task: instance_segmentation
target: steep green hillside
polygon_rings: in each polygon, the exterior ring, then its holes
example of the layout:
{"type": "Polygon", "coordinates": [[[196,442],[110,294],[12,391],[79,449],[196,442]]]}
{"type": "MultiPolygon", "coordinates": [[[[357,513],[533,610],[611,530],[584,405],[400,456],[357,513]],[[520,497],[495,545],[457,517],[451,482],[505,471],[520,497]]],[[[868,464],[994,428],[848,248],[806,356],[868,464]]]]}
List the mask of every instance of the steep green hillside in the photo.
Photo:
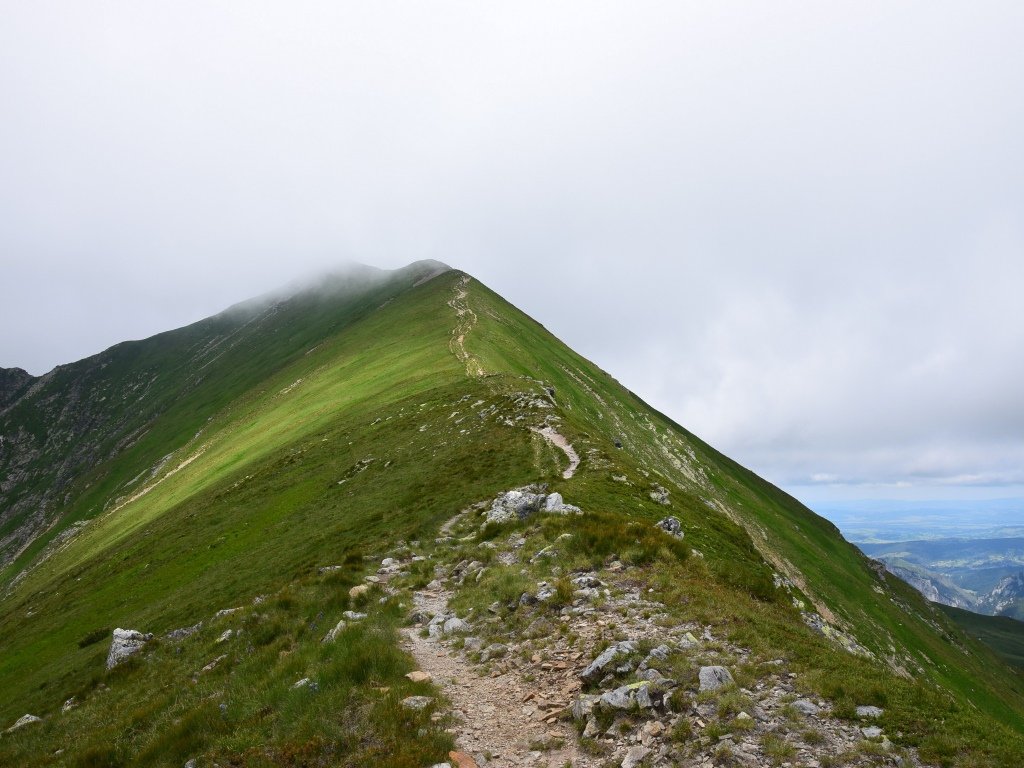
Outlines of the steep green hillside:
{"type": "Polygon", "coordinates": [[[147,481],[172,452],[206,429],[207,421],[237,398],[344,327],[444,266],[424,261],[390,275],[367,267],[347,271],[285,298],[270,296],[246,302],[201,322],[147,339],[119,344],[98,355],[60,367],[35,380],[15,368],[0,377],[0,435],[0,562],[2,579],[32,560],[48,542],[72,521],[92,518],[147,481]]]}
{"type": "Polygon", "coordinates": [[[952,619],[970,636],[979,640],[987,645],[1015,667],[1024,669],[1024,622],[1004,616],[988,616],[949,606],[941,606],[941,610],[952,619]]]}
{"type": "MultiPolygon", "coordinates": [[[[348,591],[389,551],[416,552],[409,586],[422,585],[470,544],[432,544],[442,523],[471,504],[527,483],[546,482],[584,510],[582,517],[552,518],[525,532],[541,543],[575,536],[574,556],[599,567],[615,554],[623,559],[632,581],[664,599],[675,622],[700,621],[759,659],[784,661],[801,691],[829,699],[842,717],[863,703],[884,707],[886,733],[934,764],[1024,765],[1024,688],[1022,678],[897,579],[884,577],[826,521],[659,414],[487,288],[458,272],[417,265],[382,281],[297,297],[240,324],[224,316],[128,347],[133,356],[119,372],[111,368],[124,352],[108,351],[98,373],[118,395],[93,461],[75,459],[49,518],[62,521],[7,568],[0,617],[0,723],[30,712],[45,719],[0,738],[0,763],[24,765],[181,765],[192,756],[229,765],[367,765],[423,766],[441,761],[451,744],[448,719],[400,707],[403,697],[433,689],[402,677],[414,667],[396,642],[410,604],[380,587],[352,598],[348,591]],[[129,627],[156,635],[143,653],[108,672],[103,665],[113,627],[129,627]],[[643,532],[668,511],[682,520],[686,546],[661,546],[643,532]],[[320,640],[348,608],[370,616],[330,645],[320,640]],[[575,475],[565,478],[567,456],[538,430],[566,437],[581,459],[575,475]],[[246,338],[224,353],[184,354],[232,333],[246,338]],[[202,621],[204,627],[183,640],[166,633],[202,621]],[[301,678],[317,680],[319,691],[291,687],[301,678]],[[136,400],[122,394],[140,385],[136,400]]],[[[23,427],[50,450],[35,457],[24,494],[46,481],[49,462],[93,439],[88,430],[50,442],[52,421],[23,427]]],[[[464,605],[506,600],[518,577],[495,566],[464,605]]],[[[3,418],[29,425],[32,405],[23,391],[3,418]]],[[[73,385],[53,378],[49,400],[59,403],[73,385]]],[[[511,524],[488,527],[481,536],[511,535],[522,528],[511,524]]],[[[98,385],[74,395],[77,402],[102,395],[98,385]]]]}

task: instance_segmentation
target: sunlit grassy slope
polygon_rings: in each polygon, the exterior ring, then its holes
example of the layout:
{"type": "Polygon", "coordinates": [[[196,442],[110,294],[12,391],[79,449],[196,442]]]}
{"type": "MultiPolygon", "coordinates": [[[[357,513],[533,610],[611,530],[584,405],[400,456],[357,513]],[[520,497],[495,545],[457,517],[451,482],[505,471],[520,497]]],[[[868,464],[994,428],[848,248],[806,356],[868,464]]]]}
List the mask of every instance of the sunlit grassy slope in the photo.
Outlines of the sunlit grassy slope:
{"type": "Polygon", "coordinates": [[[786,657],[805,688],[831,698],[848,711],[862,702],[886,706],[889,731],[937,761],[998,765],[1024,764],[1022,679],[896,579],[882,579],[833,526],[659,414],[488,289],[452,270],[426,281],[410,276],[339,295],[306,297],[285,307],[288,322],[252,336],[244,352],[211,364],[204,383],[168,399],[143,440],[78,481],[64,521],[91,520],[69,543],[43,553],[43,541],[8,570],[6,579],[31,564],[0,604],[0,725],[30,711],[46,721],[0,739],[0,764],[177,765],[200,753],[228,764],[359,764],[386,757],[388,765],[420,766],[441,760],[450,741],[440,726],[397,707],[401,696],[424,691],[401,677],[411,666],[394,642],[401,611],[391,604],[336,646],[322,646],[318,639],[350,604],[346,588],[364,574],[364,557],[378,557],[401,540],[432,539],[440,523],[468,504],[524,483],[545,480],[595,517],[578,519],[580,541],[601,548],[588,529],[614,540],[617,521],[652,522],[669,511],[683,519],[687,544],[704,556],[644,564],[672,595],[682,616],[689,612],[767,657],[786,657]],[[205,629],[184,643],[157,640],[143,657],[106,674],[103,663],[113,626],[130,627],[159,634],[202,620],[205,629]],[[236,606],[249,638],[246,652],[201,675],[197,671],[224,652],[215,640],[228,624],[213,613],[236,606]],[[528,428],[551,416],[584,459],[575,478],[560,479],[565,459],[528,428]],[[807,626],[794,599],[872,656],[853,655],[807,626]],[[290,683],[316,673],[322,695],[296,695],[290,683]],[[554,389],[553,407],[533,411],[522,402],[547,398],[546,386],[554,389]],[[654,483],[670,492],[670,511],[648,496],[654,483]],[[60,705],[72,695],[81,703],[64,715],[60,705]],[[344,567],[325,576],[317,568],[338,564],[344,567]]]}

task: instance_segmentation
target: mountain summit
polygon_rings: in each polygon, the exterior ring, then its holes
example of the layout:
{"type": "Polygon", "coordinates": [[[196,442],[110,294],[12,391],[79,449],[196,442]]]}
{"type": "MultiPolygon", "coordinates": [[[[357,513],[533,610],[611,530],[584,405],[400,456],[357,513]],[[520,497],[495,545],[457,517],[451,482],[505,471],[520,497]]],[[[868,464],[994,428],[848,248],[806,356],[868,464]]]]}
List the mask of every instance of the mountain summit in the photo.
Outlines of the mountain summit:
{"type": "Polygon", "coordinates": [[[390,765],[414,768],[437,765],[1017,765],[1024,764],[1024,688],[1020,675],[962,632],[941,612],[842,539],[835,527],[653,409],[469,275],[432,261],[391,272],[359,269],[242,304],[194,325],[116,347],[36,378],[14,368],[0,371],[0,652],[0,763],[14,765],[390,765]]]}

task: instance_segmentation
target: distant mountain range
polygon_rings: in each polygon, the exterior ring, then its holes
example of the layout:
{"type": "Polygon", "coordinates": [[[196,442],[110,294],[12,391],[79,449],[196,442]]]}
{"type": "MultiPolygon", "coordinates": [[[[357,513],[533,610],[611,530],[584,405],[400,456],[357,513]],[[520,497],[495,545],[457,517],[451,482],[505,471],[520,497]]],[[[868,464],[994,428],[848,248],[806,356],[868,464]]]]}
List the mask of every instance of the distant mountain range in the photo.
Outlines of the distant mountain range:
{"type": "Polygon", "coordinates": [[[999,615],[1024,620],[1024,538],[962,539],[951,539],[878,543],[857,543],[865,554],[884,563],[888,570],[908,582],[931,601],[988,615],[999,615]]]}

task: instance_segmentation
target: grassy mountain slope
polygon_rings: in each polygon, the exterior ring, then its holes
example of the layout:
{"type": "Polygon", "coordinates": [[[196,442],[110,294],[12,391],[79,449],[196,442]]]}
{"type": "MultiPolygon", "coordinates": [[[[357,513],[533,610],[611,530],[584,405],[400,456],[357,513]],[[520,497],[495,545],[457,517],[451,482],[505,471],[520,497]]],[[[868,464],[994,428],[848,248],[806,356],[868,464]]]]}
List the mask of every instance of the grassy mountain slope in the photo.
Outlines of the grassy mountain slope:
{"type": "Polygon", "coordinates": [[[1024,668],[1024,622],[1004,616],[988,616],[949,606],[941,606],[941,610],[952,619],[970,636],[976,638],[990,647],[999,654],[1009,663],[1018,668],[1024,668]]]}
{"type": "MultiPolygon", "coordinates": [[[[1024,688],[1021,678],[898,579],[884,577],[826,521],[659,414],[488,289],[454,270],[424,282],[422,272],[285,305],[230,356],[218,358],[194,387],[170,387],[147,417],[145,435],[68,481],[61,522],[90,521],[60,544],[40,539],[4,572],[8,586],[0,605],[0,723],[32,711],[46,720],[0,739],[0,762],[25,765],[178,765],[198,753],[228,764],[359,764],[386,756],[388,764],[415,766],[440,761],[451,741],[443,726],[397,706],[402,696],[425,689],[402,678],[412,664],[397,648],[395,631],[405,614],[394,599],[372,609],[370,620],[332,647],[319,639],[354,602],[346,590],[365,575],[365,562],[409,541],[432,541],[440,524],[467,505],[528,482],[546,481],[589,513],[575,522],[545,524],[553,537],[567,524],[589,557],[633,549],[631,524],[648,525],[669,511],[683,521],[687,545],[701,554],[655,549],[635,557],[639,577],[671,601],[680,619],[700,618],[767,659],[786,658],[803,688],[836,701],[843,712],[865,702],[886,707],[887,729],[936,762],[1001,765],[1024,762],[1024,688]],[[115,625],[157,634],[146,654],[108,673],[102,663],[115,625]],[[547,425],[566,435],[583,459],[574,478],[562,478],[566,458],[533,430],[547,425]],[[292,682],[315,673],[322,689],[314,698],[291,690],[292,682]],[[166,632],[203,621],[203,629],[183,642],[169,641],[166,632]],[[246,630],[238,648],[216,642],[226,627],[246,630]],[[198,671],[222,654],[227,657],[206,674],[198,671]],[[61,704],[73,695],[78,705],[62,714],[61,704]],[[234,619],[213,614],[243,606],[234,619]]],[[[167,341],[137,343],[161,351],[167,341]]]]}
{"type": "Polygon", "coordinates": [[[0,565],[7,565],[0,577],[16,572],[72,521],[89,518],[135,488],[173,451],[206,428],[208,420],[268,376],[290,364],[345,325],[375,309],[441,267],[436,263],[422,262],[390,275],[368,268],[347,271],[284,299],[270,296],[240,304],[212,318],[141,341],[125,342],[77,363],[61,366],[31,382],[17,376],[8,403],[0,403],[0,478],[0,565]]]}

